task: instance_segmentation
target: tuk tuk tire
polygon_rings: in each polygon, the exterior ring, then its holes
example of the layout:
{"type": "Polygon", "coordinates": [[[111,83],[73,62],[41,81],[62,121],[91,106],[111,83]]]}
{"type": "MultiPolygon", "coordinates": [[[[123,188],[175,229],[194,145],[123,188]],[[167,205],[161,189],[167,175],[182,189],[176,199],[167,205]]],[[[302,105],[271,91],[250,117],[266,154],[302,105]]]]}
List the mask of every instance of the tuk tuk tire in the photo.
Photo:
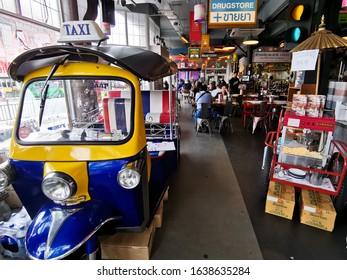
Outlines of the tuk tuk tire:
{"type": "Polygon", "coordinates": [[[264,163],[262,169],[261,168],[260,178],[259,183],[260,181],[260,190],[259,188],[261,198],[265,198],[267,194],[270,181],[270,172],[273,154],[273,149],[269,147],[268,146],[264,155],[264,163]]]}
{"type": "MultiPolygon", "coordinates": [[[[341,185],[340,191],[333,201],[336,212],[339,213],[343,212],[344,209],[347,202],[347,176],[345,175],[341,185]]],[[[343,168],[344,162],[344,160],[341,156],[336,163],[336,171],[337,173],[341,173],[343,168]]],[[[331,157],[333,158],[335,154],[338,154],[336,153],[331,157]]],[[[336,161],[336,157],[335,155],[335,159],[336,161]]]]}

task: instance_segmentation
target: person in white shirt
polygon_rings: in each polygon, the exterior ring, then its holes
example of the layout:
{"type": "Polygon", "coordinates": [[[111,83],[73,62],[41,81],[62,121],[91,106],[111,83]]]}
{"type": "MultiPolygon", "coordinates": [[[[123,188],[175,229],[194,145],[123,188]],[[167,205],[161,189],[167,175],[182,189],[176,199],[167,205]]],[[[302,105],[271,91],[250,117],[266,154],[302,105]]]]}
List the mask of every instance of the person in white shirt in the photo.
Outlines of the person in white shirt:
{"type": "Polygon", "coordinates": [[[212,90],[211,93],[212,97],[215,98],[217,97],[220,92],[222,92],[222,90],[220,84],[218,84],[216,88],[217,89],[212,90]]]}

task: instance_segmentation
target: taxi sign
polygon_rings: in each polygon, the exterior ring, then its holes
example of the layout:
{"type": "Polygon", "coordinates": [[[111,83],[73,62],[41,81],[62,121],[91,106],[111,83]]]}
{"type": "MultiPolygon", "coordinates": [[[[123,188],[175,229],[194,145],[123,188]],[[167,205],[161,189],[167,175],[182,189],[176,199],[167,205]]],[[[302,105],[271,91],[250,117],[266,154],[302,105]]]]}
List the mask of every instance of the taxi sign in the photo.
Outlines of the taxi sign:
{"type": "Polygon", "coordinates": [[[59,43],[68,43],[89,42],[99,42],[108,39],[108,35],[107,37],[95,21],[87,20],[82,21],[69,21],[62,23],[60,31],[60,37],[58,40],[59,43]]]}

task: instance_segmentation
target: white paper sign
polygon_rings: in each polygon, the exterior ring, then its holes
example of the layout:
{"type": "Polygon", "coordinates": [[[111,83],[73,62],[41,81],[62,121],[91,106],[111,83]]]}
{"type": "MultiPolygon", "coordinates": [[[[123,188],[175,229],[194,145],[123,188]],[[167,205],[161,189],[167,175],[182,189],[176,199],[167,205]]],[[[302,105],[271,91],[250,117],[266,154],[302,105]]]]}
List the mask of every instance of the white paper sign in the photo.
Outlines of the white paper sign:
{"type": "Polygon", "coordinates": [[[318,57],[319,51],[320,50],[317,49],[313,50],[307,50],[296,52],[293,53],[292,58],[291,67],[291,71],[300,71],[315,70],[316,66],[317,59],[318,57]]]}
{"type": "Polygon", "coordinates": [[[168,142],[164,141],[166,142],[147,142],[147,147],[148,151],[174,151],[175,149],[175,147],[174,142],[168,142]]]}

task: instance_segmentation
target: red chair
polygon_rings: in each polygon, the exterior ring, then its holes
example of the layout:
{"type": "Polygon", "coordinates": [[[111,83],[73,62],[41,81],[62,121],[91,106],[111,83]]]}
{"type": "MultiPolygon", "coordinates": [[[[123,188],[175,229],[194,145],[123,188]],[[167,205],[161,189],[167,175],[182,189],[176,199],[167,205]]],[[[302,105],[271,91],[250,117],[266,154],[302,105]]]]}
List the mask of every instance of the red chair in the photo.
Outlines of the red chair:
{"type": "Polygon", "coordinates": [[[258,106],[254,106],[252,116],[251,114],[252,122],[252,134],[254,134],[254,132],[258,124],[260,124],[265,128],[265,132],[267,135],[268,128],[267,130],[268,123],[267,125],[268,121],[269,112],[267,109],[267,101],[262,101],[258,106]]]}
{"type": "Polygon", "coordinates": [[[245,129],[246,127],[246,123],[247,117],[252,117],[254,105],[245,101],[243,105],[243,125],[245,129]]]}

